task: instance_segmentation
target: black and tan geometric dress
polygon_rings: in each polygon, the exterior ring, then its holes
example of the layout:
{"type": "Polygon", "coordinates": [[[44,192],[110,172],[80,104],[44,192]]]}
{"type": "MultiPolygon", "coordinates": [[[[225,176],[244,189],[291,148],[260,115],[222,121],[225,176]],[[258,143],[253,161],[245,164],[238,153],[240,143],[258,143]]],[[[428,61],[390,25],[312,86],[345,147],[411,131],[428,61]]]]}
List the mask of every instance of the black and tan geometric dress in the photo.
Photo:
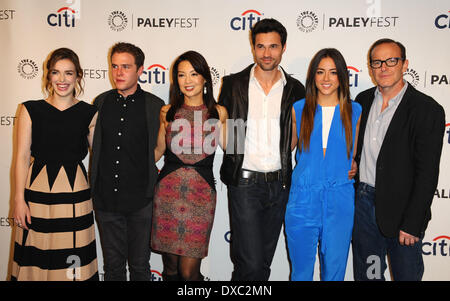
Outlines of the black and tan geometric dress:
{"type": "Polygon", "coordinates": [[[16,226],[14,253],[11,280],[63,281],[98,280],[98,272],[93,211],[86,171],[82,161],[88,153],[88,145],[87,138],[90,126],[96,111],[96,107],[81,101],[62,112],[44,100],[26,101],[24,105],[30,115],[32,123],[32,137],[31,154],[34,160],[30,166],[25,189],[25,200],[31,211],[31,224],[27,224],[29,231],[16,226]]]}

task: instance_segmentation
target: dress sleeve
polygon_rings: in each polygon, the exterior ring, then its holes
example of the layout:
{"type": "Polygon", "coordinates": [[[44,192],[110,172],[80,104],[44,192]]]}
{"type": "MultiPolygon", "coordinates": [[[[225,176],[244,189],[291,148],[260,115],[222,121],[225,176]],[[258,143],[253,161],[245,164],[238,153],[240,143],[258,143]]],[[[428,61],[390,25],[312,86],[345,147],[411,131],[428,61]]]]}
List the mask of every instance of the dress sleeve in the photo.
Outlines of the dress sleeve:
{"type": "Polygon", "coordinates": [[[34,118],[36,114],[36,109],[35,109],[37,102],[38,101],[29,100],[22,103],[22,104],[26,109],[32,121],[33,121],[34,118]]]}

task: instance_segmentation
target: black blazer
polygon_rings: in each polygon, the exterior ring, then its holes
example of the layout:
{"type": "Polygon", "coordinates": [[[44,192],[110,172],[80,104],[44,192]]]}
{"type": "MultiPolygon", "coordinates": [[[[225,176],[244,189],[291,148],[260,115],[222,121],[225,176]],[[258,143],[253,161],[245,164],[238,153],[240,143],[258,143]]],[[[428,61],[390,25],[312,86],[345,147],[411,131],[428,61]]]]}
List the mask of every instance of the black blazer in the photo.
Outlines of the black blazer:
{"type": "MultiPolygon", "coordinates": [[[[443,108],[432,98],[418,91],[408,83],[407,89],[392,119],[388,128],[376,162],[376,195],[375,207],[377,223],[382,233],[387,237],[398,237],[400,230],[418,237],[423,237],[431,216],[430,208],[438,182],[439,166],[445,128],[445,114],[443,108]]],[[[362,111],[356,158],[355,159],[359,166],[364,139],[365,130],[376,87],[361,92],[355,100],[362,105],[362,111]]]]}
{"type": "MultiPolygon", "coordinates": [[[[154,151],[156,144],[160,124],[159,119],[160,108],[164,105],[164,101],[149,92],[144,91],[147,126],[149,148],[149,164],[148,168],[149,174],[149,182],[147,186],[146,194],[146,198],[153,199],[154,189],[158,174],[158,171],[155,164],[154,151]]],[[[94,132],[92,151],[91,169],[91,173],[90,177],[91,181],[91,190],[94,207],[96,197],[95,193],[96,189],[98,170],[100,153],[101,153],[102,138],[101,126],[96,126],[94,132]]],[[[94,102],[98,109],[98,115],[96,123],[98,125],[100,124],[102,116],[102,106],[105,100],[112,93],[117,90],[112,89],[97,96],[94,102]]]]}
{"type": "MultiPolygon", "coordinates": [[[[292,129],[291,125],[292,119],[292,106],[295,101],[305,97],[305,87],[297,80],[283,71],[287,82],[283,90],[281,104],[280,127],[280,151],[282,170],[282,182],[285,187],[290,187],[292,169],[291,146],[292,129]]],[[[253,64],[238,73],[229,75],[223,78],[223,83],[218,103],[227,109],[229,115],[229,119],[247,121],[248,109],[248,92],[251,68],[253,64]]],[[[242,165],[244,158],[243,154],[246,128],[244,128],[244,133],[238,133],[236,128],[227,127],[228,135],[233,135],[234,140],[228,139],[227,145],[220,172],[222,182],[228,185],[237,186],[242,165]],[[237,144],[238,139],[240,139],[240,148],[237,144]]]]}

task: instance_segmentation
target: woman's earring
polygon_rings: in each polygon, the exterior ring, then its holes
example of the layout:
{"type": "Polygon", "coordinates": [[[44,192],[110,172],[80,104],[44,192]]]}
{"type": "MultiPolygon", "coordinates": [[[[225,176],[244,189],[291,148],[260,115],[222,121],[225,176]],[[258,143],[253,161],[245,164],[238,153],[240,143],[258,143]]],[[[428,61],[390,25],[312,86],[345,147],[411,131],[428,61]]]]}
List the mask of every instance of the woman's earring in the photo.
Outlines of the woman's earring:
{"type": "Polygon", "coordinates": [[[204,85],[204,89],[203,90],[204,94],[207,94],[207,90],[206,85],[204,85]]]}

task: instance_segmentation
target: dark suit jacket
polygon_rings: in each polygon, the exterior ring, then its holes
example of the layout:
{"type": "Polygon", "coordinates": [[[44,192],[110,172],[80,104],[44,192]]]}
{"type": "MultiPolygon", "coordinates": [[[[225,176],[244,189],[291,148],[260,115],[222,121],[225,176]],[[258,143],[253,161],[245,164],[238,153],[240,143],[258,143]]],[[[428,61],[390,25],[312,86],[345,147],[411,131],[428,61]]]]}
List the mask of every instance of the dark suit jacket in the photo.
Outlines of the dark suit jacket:
{"type": "MultiPolygon", "coordinates": [[[[376,196],[375,207],[377,223],[382,233],[387,237],[398,237],[400,230],[418,237],[422,237],[431,217],[430,207],[437,186],[439,173],[439,166],[445,128],[445,114],[443,108],[430,97],[418,91],[409,84],[407,89],[394,115],[388,128],[376,162],[376,196]]],[[[374,97],[375,87],[360,93],[355,99],[362,105],[362,111],[358,141],[356,160],[359,166],[364,139],[365,130],[369,113],[374,97]]]]}
{"type": "MultiPolygon", "coordinates": [[[[159,112],[164,103],[160,98],[143,90],[145,97],[145,104],[148,135],[149,163],[148,169],[149,173],[149,182],[147,186],[146,194],[146,198],[153,199],[154,189],[158,174],[158,171],[155,164],[154,151],[156,144],[160,124],[159,117],[159,112]]],[[[96,126],[94,132],[92,151],[91,172],[91,184],[92,198],[95,207],[97,177],[98,173],[99,160],[101,152],[102,138],[102,131],[100,126],[96,126]]],[[[105,100],[112,93],[117,90],[109,90],[97,96],[94,102],[98,109],[98,115],[96,124],[100,125],[102,117],[102,106],[105,100]]]]}
{"type": "MultiPolygon", "coordinates": [[[[301,99],[305,97],[305,88],[299,81],[289,75],[283,70],[287,82],[283,90],[281,104],[280,127],[280,150],[282,170],[282,182],[284,186],[290,187],[292,169],[291,146],[292,126],[291,128],[292,116],[292,105],[294,101],[301,99]]],[[[219,104],[223,106],[227,109],[229,115],[229,119],[247,121],[248,109],[248,92],[251,68],[253,64],[240,72],[224,77],[220,96],[219,97],[219,104]]],[[[228,134],[233,136],[234,140],[228,139],[227,145],[220,172],[222,182],[228,185],[237,186],[242,165],[244,158],[243,149],[245,138],[245,129],[240,138],[236,129],[227,127],[228,134]],[[239,137],[241,145],[240,150],[237,145],[239,137]]]]}

